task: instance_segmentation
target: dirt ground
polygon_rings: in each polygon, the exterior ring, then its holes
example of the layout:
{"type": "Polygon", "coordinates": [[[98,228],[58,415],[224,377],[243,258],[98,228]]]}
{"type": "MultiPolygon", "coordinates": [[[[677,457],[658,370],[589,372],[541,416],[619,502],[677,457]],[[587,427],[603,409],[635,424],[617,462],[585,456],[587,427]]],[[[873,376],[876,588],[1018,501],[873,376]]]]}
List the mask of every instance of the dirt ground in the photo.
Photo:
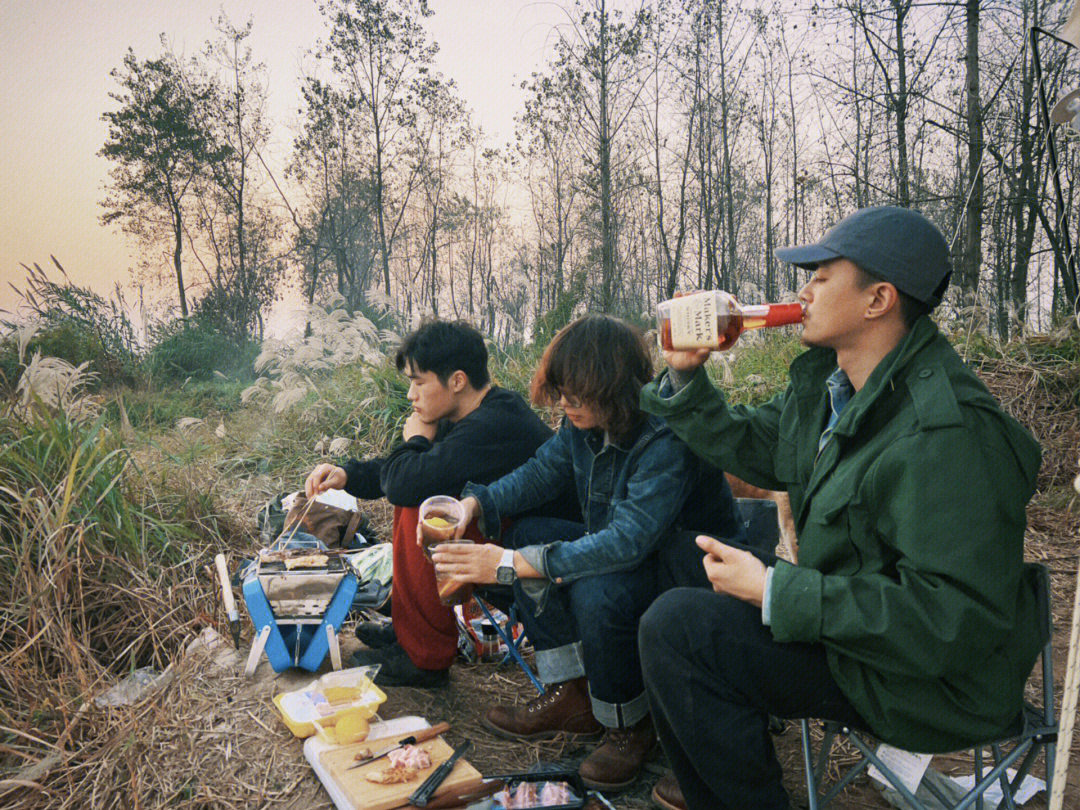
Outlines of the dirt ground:
{"type": "MultiPolygon", "coordinates": [[[[296,688],[310,680],[310,674],[292,671],[278,675],[264,661],[252,682],[239,677],[233,668],[225,677],[205,678],[193,672],[187,683],[214,684],[206,704],[229,705],[235,746],[261,752],[261,760],[274,763],[263,772],[276,774],[272,780],[222,773],[215,789],[195,789],[194,796],[216,795],[219,801],[195,806],[310,808],[332,808],[332,803],[303,758],[301,742],[289,735],[269,700],[276,693],[296,688]],[[222,801],[231,791],[232,801],[222,801]]],[[[426,690],[390,687],[379,715],[385,719],[416,714],[434,723],[446,719],[452,727],[445,737],[453,745],[468,739],[474,744],[468,759],[484,774],[527,769],[539,762],[577,764],[586,756],[591,746],[558,740],[517,744],[494,736],[480,724],[481,713],[496,702],[524,702],[535,695],[535,689],[515,665],[457,663],[452,669],[449,688],[426,690]]],[[[1055,691],[1059,711],[1066,664],[1080,537],[1080,515],[1074,507],[1037,497],[1028,510],[1027,559],[1041,561],[1051,573],[1055,691]]],[[[795,809],[808,807],[798,722],[790,722],[775,741],[787,788],[795,809]]],[[[605,796],[613,807],[637,810],[654,806],[650,798],[651,787],[667,767],[662,751],[657,747],[635,785],[620,794],[605,796]]],[[[838,810],[891,807],[870,779],[862,776],[829,806],[838,810]]],[[[1080,736],[1073,738],[1065,808],[1080,808],[1080,736]]],[[[932,766],[945,774],[957,776],[974,771],[970,756],[936,757],[932,766]]],[[[345,654],[360,646],[347,622],[340,637],[345,654]]],[[[852,758],[850,751],[834,750],[829,773],[852,758]]],[[[1041,792],[1023,806],[1029,810],[1044,810],[1048,796],[1041,792]]],[[[180,745],[205,755],[207,741],[197,737],[180,745]]],[[[1041,679],[1036,674],[1029,683],[1029,699],[1041,697],[1041,679]]],[[[1034,775],[1045,778],[1045,766],[1041,755],[1034,768],[1034,775]]]]}
{"type": "MultiPolygon", "coordinates": [[[[246,646],[238,654],[223,646],[214,657],[196,652],[185,657],[161,708],[173,720],[160,724],[149,745],[158,754],[156,767],[139,769],[147,798],[163,799],[170,795],[197,800],[193,806],[303,808],[333,808],[331,801],[302,756],[302,741],[294,738],[284,726],[271,703],[272,695],[305,685],[313,676],[297,670],[276,674],[264,660],[250,681],[239,673],[246,646]],[[177,782],[178,774],[201,774],[208,778],[177,782]],[[184,706],[185,721],[166,707],[184,706]]],[[[591,746],[559,740],[514,744],[490,734],[479,721],[483,710],[494,703],[530,700],[536,691],[516,665],[458,663],[452,668],[450,686],[438,689],[389,688],[379,714],[384,719],[417,714],[434,723],[446,719],[452,727],[445,737],[452,745],[470,739],[474,745],[468,759],[484,774],[527,769],[539,762],[577,765],[587,754],[591,746]]],[[[1063,540],[1059,547],[1040,542],[1040,557],[1052,569],[1057,617],[1054,640],[1056,680],[1064,674],[1071,592],[1075,578],[1075,541],[1063,540]]],[[[798,724],[792,721],[775,740],[788,791],[796,808],[807,807],[798,724]]],[[[605,796],[613,807],[632,810],[651,807],[650,790],[667,765],[662,750],[656,748],[637,782],[622,794],[605,796]]],[[[861,777],[831,807],[846,809],[891,807],[867,778],[861,777]]],[[[1074,745],[1066,807],[1080,807],[1080,743],[1074,745]]],[[[970,758],[938,757],[933,766],[950,775],[972,772],[970,758]]],[[[347,623],[341,636],[345,654],[359,646],[347,623]]],[[[1046,807],[1046,794],[1039,794],[1024,807],[1036,810],[1046,807]]],[[[834,752],[832,767],[850,757],[847,751],[834,752]]],[[[1044,775],[1041,758],[1035,775],[1044,775]]]]}
{"type": "MultiPolygon", "coordinates": [[[[297,671],[275,674],[264,660],[252,681],[240,677],[238,661],[220,670],[196,654],[184,658],[175,685],[161,705],[172,733],[150,743],[151,750],[160,752],[154,772],[163,782],[147,794],[147,806],[176,803],[168,797],[190,798],[185,807],[287,808],[332,808],[332,803],[304,759],[301,743],[286,730],[271,702],[272,695],[307,684],[312,675],[297,671]],[[178,774],[215,774],[199,781],[178,774]],[[186,706],[179,717],[175,707],[186,706]]],[[[387,688],[387,700],[378,713],[384,719],[420,714],[433,724],[444,719],[452,725],[445,737],[453,745],[468,739],[474,744],[468,759],[484,774],[527,769],[539,762],[577,764],[587,755],[590,746],[558,740],[530,743],[508,742],[491,734],[479,723],[483,710],[497,702],[523,702],[535,695],[535,689],[515,665],[457,663],[452,669],[449,687],[438,689],[387,688]]],[[[1030,507],[1026,557],[1048,566],[1052,580],[1054,675],[1059,710],[1076,578],[1080,516],[1056,503],[1044,506],[1038,497],[1030,507]]],[[[807,807],[798,722],[791,722],[775,740],[788,791],[796,808],[807,807]]],[[[637,782],[622,794],[606,796],[612,807],[630,810],[652,807],[650,789],[667,766],[662,751],[656,748],[637,782]]],[[[830,806],[839,810],[891,807],[871,781],[863,775],[830,806]]],[[[1074,735],[1065,808],[1080,808],[1080,735],[1074,735]]],[[[951,776],[973,772],[970,756],[936,757],[932,766],[951,776]]],[[[345,655],[359,646],[348,621],[340,636],[345,655]]],[[[1024,805],[1030,810],[1043,810],[1048,800],[1043,792],[1024,805]]],[[[831,771],[851,757],[849,752],[833,751],[831,771]]],[[[1028,696],[1034,700],[1041,694],[1040,678],[1032,676],[1028,696]]],[[[149,769],[141,767],[133,778],[145,785],[149,769]]],[[[1041,756],[1033,772],[1042,779],[1046,773],[1041,756]]]]}
{"type": "MultiPolygon", "coordinates": [[[[197,649],[178,658],[169,685],[133,706],[90,709],[94,726],[108,730],[108,742],[74,754],[54,777],[44,781],[45,760],[19,774],[20,784],[0,785],[0,805],[14,808],[73,807],[109,810],[132,807],[208,810],[249,808],[295,810],[332,808],[331,801],[304,758],[301,741],[289,733],[272,702],[273,695],[305,686],[314,676],[298,669],[275,674],[264,658],[252,679],[243,678],[242,667],[252,635],[247,621],[240,652],[223,640],[215,650],[197,649]]],[[[475,745],[468,759],[485,774],[527,769],[538,762],[577,764],[588,752],[588,746],[559,740],[533,743],[511,743],[491,735],[479,722],[484,709],[497,702],[528,701],[536,692],[518,667],[459,663],[452,668],[449,687],[429,690],[390,688],[378,714],[384,719],[419,714],[433,724],[444,719],[452,726],[445,739],[453,745],[468,739],[475,745]]],[[[1059,702],[1065,669],[1077,563],[1077,542],[1080,518],[1056,504],[1044,506],[1038,502],[1030,507],[1027,558],[1041,560],[1051,570],[1055,627],[1053,639],[1056,691],[1059,702]]],[[[794,808],[807,807],[798,724],[792,722],[775,740],[794,808]]],[[[634,786],[618,795],[606,796],[612,807],[633,810],[651,807],[650,789],[666,766],[662,752],[657,748],[634,786]]],[[[841,810],[890,807],[870,781],[862,777],[830,806],[841,810]]],[[[1080,735],[1074,735],[1065,808],[1080,808],[1080,735]]],[[[971,773],[971,763],[955,758],[936,758],[934,766],[947,774],[971,773]]],[[[347,622],[340,637],[345,655],[360,646],[347,622]]],[[[1033,810],[1047,807],[1042,793],[1024,806],[1033,810]]],[[[1042,759],[1034,765],[1037,777],[1045,775],[1042,759]]],[[[1032,696],[1038,695],[1038,678],[1032,678],[1032,696]]],[[[212,581],[208,577],[206,599],[212,599],[212,581]]],[[[219,609],[214,623],[225,633],[219,609]]],[[[846,758],[842,751],[832,762],[846,758]]]]}

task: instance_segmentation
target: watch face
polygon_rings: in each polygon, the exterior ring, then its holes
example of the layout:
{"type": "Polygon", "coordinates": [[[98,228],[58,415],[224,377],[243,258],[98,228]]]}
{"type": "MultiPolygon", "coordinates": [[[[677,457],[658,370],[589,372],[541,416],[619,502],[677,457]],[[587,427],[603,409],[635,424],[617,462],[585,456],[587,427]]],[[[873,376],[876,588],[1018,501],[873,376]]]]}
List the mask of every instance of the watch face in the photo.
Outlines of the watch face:
{"type": "Polygon", "coordinates": [[[513,567],[507,566],[499,566],[496,571],[496,579],[498,584],[507,585],[512,585],[515,578],[515,571],[513,567]]]}

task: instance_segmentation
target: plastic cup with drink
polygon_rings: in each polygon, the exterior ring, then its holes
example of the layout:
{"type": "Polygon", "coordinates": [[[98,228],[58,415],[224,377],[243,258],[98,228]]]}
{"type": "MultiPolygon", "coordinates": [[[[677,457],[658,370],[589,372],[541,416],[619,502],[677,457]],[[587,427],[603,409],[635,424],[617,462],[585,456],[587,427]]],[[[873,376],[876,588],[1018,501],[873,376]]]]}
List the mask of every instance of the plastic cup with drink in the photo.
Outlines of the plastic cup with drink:
{"type": "MultiPolygon", "coordinates": [[[[433,547],[445,543],[473,543],[463,538],[455,540],[454,536],[465,521],[465,511],[460,501],[450,496],[437,495],[427,498],[419,507],[419,519],[423,550],[430,561],[433,547]]],[[[448,577],[441,577],[436,572],[436,583],[440,600],[443,604],[450,605],[462,603],[472,595],[473,583],[460,582],[448,577]]]]}

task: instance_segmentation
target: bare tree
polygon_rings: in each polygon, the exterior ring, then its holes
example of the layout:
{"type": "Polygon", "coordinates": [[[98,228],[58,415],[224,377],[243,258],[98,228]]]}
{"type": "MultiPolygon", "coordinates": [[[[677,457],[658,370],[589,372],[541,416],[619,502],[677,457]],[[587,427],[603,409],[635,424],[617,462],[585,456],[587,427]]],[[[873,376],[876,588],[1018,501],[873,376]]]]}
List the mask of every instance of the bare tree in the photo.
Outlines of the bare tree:
{"type": "Polygon", "coordinates": [[[617,291],[618,271],[616,258],[618,225],[616,219],[613,153],[616,140],[631,114],[648,78],[648,69],[638,60],[651,18],[642,5],[625,23],[618,12],[609,11],[606,0],[576,0],[574,10],[568,13],[568,22],[557,29],[558,39],[552,71],[575,101],[579,117],[578,130],[595,149],[596,186],[595,192],[600,218],[600,277],[599,307],[606,312],[613,308],[617,291]]]}
{"type": "Polygon", "coordinates": [[[412,159],[417,162],[419,183],[424,195],[424,203],[421,217],[427,221],[420,231],[423,235],[420,268],[427,275],[426,296],[432,312],[437,316],[439,312],[439,235],[446,232],[441,216],[447,188],[452,182],[454,155],[464,148],[467,137],[468,123],[463,106],[454,94],[452,82],[446,82],[434,76],[428,76],[418,84],[418,112],[416,125],[412,128],[413,140],[412,159]]]}
{"type": "Polygon", "coordinates": [[[965,208],[965,248],[960,276],[960,289],[963,302],[967,305],[973,305],[977,292],[982,260],[982,235],[984,192],[982,165],[983,155],[983,134],[982,105],[980,99],[979,50],[980,0],[966,0],[966,93],[968,160],[970,187],[965,208]]]}
{"type": "Polygon", "coordinates": [[[281,234],[279,221],[259,193],[258,185],[264,171],[259,153],[268,141],[270,125],[265,116],[266,92],[263,66],[255,61],[246,41],[252,31],[252,20],[239,28],[223,15],[216,21],[220,38],[207,44],[202,64],[216,90],[215,104],[208,106],[208,124],[216,141],[221,144],[225,156],[213,164],[212,181],[199,189],[199,237],[209,250],[213,265],[202,262],[209,288],[202,300],[203,310],[220,318],[222,327],[233,330],[237,336],[263,336],[263,310],[280,294],[277,280],[284,271],[284,261],[277,251],[281,234]]]}
{"type": "Polygon", "coordinates": [[[682,79],[679,58],[693,52],[693,46],[680,41],[684,36],[677,8],[661,1],[657,6],[650,44],[657,66],[649,86],[650,96],[642,105],[644,132],[651,148],[651,185],[654,191],[656,232],[661,250],[659,280],[660,294],[669,299],[676,290],[689,231],[690,186],[695,140],[695,120],[701,106],[695,101],[693,84],[682,79]],[[677,178],[674,192],[677,196],[672,222],[668,221],[666,190],[669,170],[677,178]],[[678,107],[670,103],[671,94],[681,96],[678,107]],[[670,125],[680,120],[683,132],[670,125]],[[669,141],[677,143],[676,147],[668,148],[669,141]]]}
{"type": "Polygon", "coordinates": [[[768,27],[768,20],[764,14],[757,14],[756,21],[759,30],[758,45],[761,90],[757,108],[757,133],[761,152],[762,170],[762,184],[764,192],[764,294],[768,300],[777,300],[779,293],[776,263],[773,253],[776,245],[773,211],[773,188],[775,176],[776,144],[779,114],[778,109],[778,97],[781,75],[773,57],[774,52],[779,49],[777,43],[772,41],[768,27]]]}
{"type": "Polygon", "coordinates": [[[536,73],[520,86],[527,92],[524,109],[516,118],[516,150],[521,159],[522,177],[528,188],[532,216],[537,238],[535,266],[537,319],[545,311],[560,306],[571,287],[567,282],[567,265],[583,214],[580,198],[583,189],[581,179],[584,169],[580,145],[575,129],[577,114],[572,96],[566,92],[564,82],[550,75],[536,73]]]}
{"type": "Polygon", "coordinates": [[[883,84],[885,106],[890,114],[895,140],[890,155],[894,162],[895,201],[901,206],[910,207],[912,203],[911,185],[913,174],[909,137],[909,123],[913,102],[921,97],[923,84],[930,79],[931,58],[952,14],[952,6],[945,6],[945,19],[942,24],[934,24],[929,34],[929,42],[918,48],[918,41],[909,42],[908,22],[915,0],[845,0],[845,7],[857,23],[883,84]]]}
{"type": "Polygon", "coordinates": [[[409,131],[415,122],[418,90],[430,68],[437,46],[429,43],[420,21],[431,14],[425,0],[330,0],[321,8],[330,26],[329,40],[319,55],[329,62],[342,87],[342,93],[347,103],[361,109],[367,119],[364,159],[369,160],[385,293],[391,296],[391,261],[395,239],[404,219],[410,197],[418,181],[419,162],[403,160],[410,168],[402,169],[398,161],[409,147],[409,131]]]}
{"type": "Polygon", "coordinates": [[[378,238],[373,211],[373,194],[370,174],[359,160],[361,149],[357,142],[357,133],[361,126],[358,111],[350,106],[330,87],[313,78],[307,78],[302,87],[304,101],[302,129],[294,141],[293,155],[287,174],[300,185],[307,197],[307,206],[297,230],[296,249],[303,263],[305,292],[309,303],[313,303],[320,288],[334,291],[343,298],[350,309],[365,308],[365,294],[377,279],[375,263],[378,252],[378,238]]]}

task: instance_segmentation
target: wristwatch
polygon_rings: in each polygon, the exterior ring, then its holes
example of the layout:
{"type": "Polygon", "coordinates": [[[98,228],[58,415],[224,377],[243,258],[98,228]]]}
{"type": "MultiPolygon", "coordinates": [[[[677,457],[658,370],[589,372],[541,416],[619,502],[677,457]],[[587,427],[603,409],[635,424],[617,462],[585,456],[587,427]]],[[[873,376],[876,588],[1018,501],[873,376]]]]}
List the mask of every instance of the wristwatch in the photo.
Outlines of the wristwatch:
{"type": "Polygon", "coordinates": [[[496,570],[496,583],[503,585],[512,585],[517,578],[517,574],[514,565],[514,549],[505,549],[496,570]]]}

